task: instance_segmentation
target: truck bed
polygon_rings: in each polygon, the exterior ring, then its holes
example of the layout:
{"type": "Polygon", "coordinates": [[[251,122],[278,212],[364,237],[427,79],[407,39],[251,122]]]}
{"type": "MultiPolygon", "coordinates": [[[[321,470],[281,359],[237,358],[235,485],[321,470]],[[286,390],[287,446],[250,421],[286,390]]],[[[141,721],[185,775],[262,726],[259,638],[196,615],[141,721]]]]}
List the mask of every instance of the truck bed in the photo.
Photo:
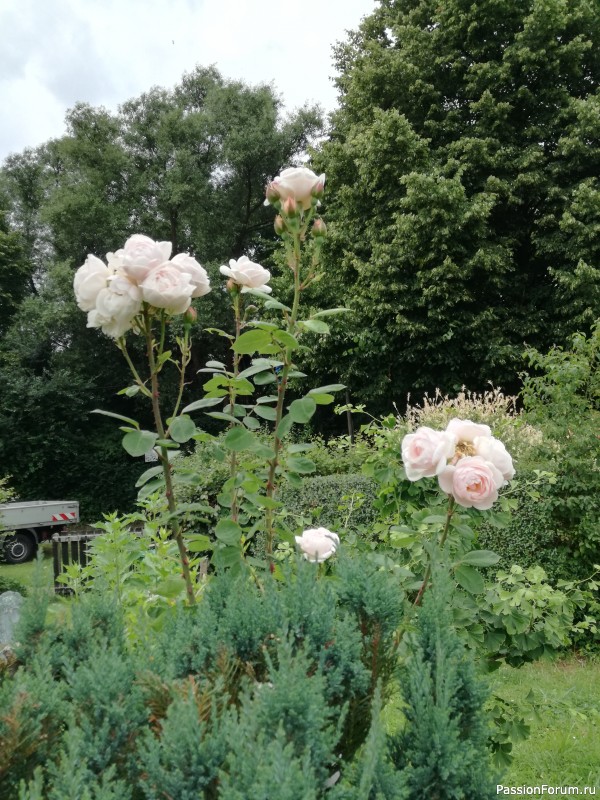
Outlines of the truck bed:
{"type": "Polygon", "coordinates": [[[27,502],[17,502],[0,505],[0,530],[14,530],[30,528],[56,526],[79,522],[79,503],[75,501],[29,501],[27,502]]]}

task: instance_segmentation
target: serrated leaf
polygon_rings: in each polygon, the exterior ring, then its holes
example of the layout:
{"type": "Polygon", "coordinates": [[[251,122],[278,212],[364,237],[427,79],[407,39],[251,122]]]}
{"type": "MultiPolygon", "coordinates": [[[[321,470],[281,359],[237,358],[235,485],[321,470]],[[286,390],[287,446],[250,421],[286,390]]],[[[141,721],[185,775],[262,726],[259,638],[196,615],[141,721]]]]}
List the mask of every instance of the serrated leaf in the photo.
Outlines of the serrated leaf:
{"type": "Polygon", "coordinates": [[[253,434],[245,428],[241,426],[238,426],[228,431],[223,440],[223,446],[235,452],[239,452],[252,447],[256,440],[253,434]]]}
{"type": "Polygon", "coordinates": [[[267,346],[271,343],[271,336],[269,332],[261,329],[254,329],[244,333],[233,343],[233,350],[239,354],[246,354],[250,355],[255,352],[267,346]]]}
{"type": "Polygon", "coordinates": [[[256,404],[276,403],[278,399],[279,398],[275,395],[272,395],[268,396],[263,396],[259,398],[256,400],[256,404]]]}
{"type": "Polygon", "coordinates": [[[196,425],[190,417],[184,414],[182,414],[174,419],[169,426],[169,434],[173,440],[179,443],[183,443],[189,441],[197,431],[196,425]]]}
{"type": "Polygon", "coordinates": [[[90,413],[98,414],[117,419],[126,422],[131,425],[138,430],[140,429],[139,423],[133,419],[116,413],[99,409],[93,409],[90,413]]]}
{"type": "Polygon", "coordinates": [[[233,571],[237,568],[241,567],[241,561],[242,555],[240,547],[228,546],[214,550],[211,560],[212,564],[218,569],[224,569],[226,568],[233,571]]]}
{"type": "Polygon", "coordinates": [[[222,519],[217,524],[215,528],[215,535],[217,539],[227,545],[238,545],[241,539],[242,530],[239,524],[230,519],[222,519]]]}
{"type": "Polygon", "coordinates": [[[258,430],[260,427],[260,423],[255,418],[250,416],[247,416],[242,419],[242,423],[250,430],[258,430]]]}
{"type": "Polygon", "coordinates": [[[138,457],[144,455],[154,447],[158,437],[156,433],[144,430],[136,430],[126,433],[122,440],[122,445],[126,451],[133,457],[138,457]]]}
{"type": "Polygon", "coordinates": [[[289,414],[294,422],[302,424],[308,422],[314,414],[316,410],[316,401],[309,396],[307,396],[293,401],[289,407],[289,414]]]}
{"type": "Polygon", "coordinates": [[[422,523],[427,524],[444,524],[447,519],[446,515],[429,515],[421,520],[422,523]]]}
{"type": "Polygon", "coordinates": [[[160,596],[168,598],[174,598],[181,594],[186,588],[183,578],[175,575],[172,575],[161,581],[155,586],[153,591],[160,596]]]}
{"type": "Polygon", "coordinates": [[[484,581],[480,573],[472,567],[467,565],[461,565],[454,570],[454,574],[457,581],[466,591],[472,594],[478,594],[484,591],[484,581]]]}
{"type": "Polygon", "coordinates": [[[487,567],[496,564],[500,561],[500,556],[495,552],[487,550],[474,550],[460,557],[460,563],[478,567],[487,567]]]}
{"type": "Polygon", "coordinates": [[[190,412],[196,410],[217,405],[223,402],[222,397],[206,397],[199,400],[193,402],[187,406],[182,410],[182,414],[190,412]]]}

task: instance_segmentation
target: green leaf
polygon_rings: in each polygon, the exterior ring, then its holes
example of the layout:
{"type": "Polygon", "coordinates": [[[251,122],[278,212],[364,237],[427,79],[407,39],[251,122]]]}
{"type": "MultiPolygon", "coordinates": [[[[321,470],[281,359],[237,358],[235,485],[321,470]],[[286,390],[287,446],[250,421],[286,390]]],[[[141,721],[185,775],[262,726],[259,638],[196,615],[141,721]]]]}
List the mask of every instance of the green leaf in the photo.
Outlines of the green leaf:
{"type": "Polygon", "coordinates": [[[186,537],[186,547],[189,552],[205,552],[214,549],[214,544],[209,537],[203,534],[194,534],[186,537]]]}
{"type": "Polygon", "coordinates": [[[219,361],[211,360],[205,363],[207,368],[223,370],[226,368],[224,363],[223,363],[219,361]]]}
{"type": "Polygon", "coordinates": [[[266,371],[259,373],[255,376],[254,381],[255,385],[258,386],[266,385],[270,383],[275,383],[277,379],[275,374],[270,371],[266,371]]]}
{"type": "Polygon", "coordinates": [[[182,414],[188,413],[192,411],[200,409],[217,405],[223,402],[222,397],[206,397],[199,400],[193,402],[187,406],[182,410],[182,414]]]}
{"type": "Polygon", "coordinates": [[[455,577],[460,586],[461,586],[468,592],[472,594],[478,594],[484,591],[484,581],[480,573],[472,567],[467,565],[457,567],[454,571],[455,577]]]}
{"type": "Polygon", "coordinates": [[[318,394],[323,394],[335,392],[342,390],[346,388],[346,386],[342,384],[333,384],[329,385],[318,387],[311,389],[308,393],[309,395],[318,394]]]}
{"type": "Polygon", "coordinates": [[[273,332],[273,338],[281,345],[286,348],[295,349],[299,347],[299,344],[295,337],[286,331],[281,330],[277,330],[273,332]]]}
{"type": "Polygon", "coordinates": [[[235,452],[240,452],[253,446],[256,440],[253,434],[245,428],[241,426],[238,426],[228,431],[223,440],[223,446],[235,452]]]}
{"type": "Polygon", "coordinates": [[[254,365],[254,364],[239,373],[239,378],[246,378],[250,377],[259,373],[266,372],[270,373],[271,371],[269,366],[261,365],[254,365]]]}
{"type": "Polygon", "coordinates": [[[283,310],[291,313],[291,309],[287,306],[276,300],[272,298],[265,302],[265,309],[274,309],[283,310]]]}
{"type": "Polygon", "coordinates": [[[269,293],[261,292],[262,291],[255,289],[245,287],[245,291],[243,293],[246,295],[250,295],[254,297],[257,297],[266,301],[273,301],[269,293]]]}
{"type": "Polygon", "coordinates": [[[277,415],[276,413],[276,409],[269,406],[262,405],[258,405],[254,407],[254,413],[258,416],[266,420],[275,421],[277,415]]]}
{"type": "Polygon", "coordinates": [[[500,556],[495,552],[487,550],[475,550],[477,551],[472,551],[460,557],[460,564],[466,564],[478,567],[486,567],[494,565],[500,561],[500,556]]]}
{"type": "Polygon", "coordinates": [[[429,515],[419,521],[422,523],[427,524],[444,524],[447,519],[447,515],[429,515]]]}
{"type": "Polygon", "coordinates": [[[128,397],[132,397],[137,395],[140,391],[140,385],[133,385],[121,390],[116,394],[121,395],[125,395],[128,397]]]}
{"type": "Polygon", "coordinates": [[[131,418],[115,413],[109,411],[105,411],[100,409],[94,409],[89,413],[93,413],[102,415],[117,419],[128,423],[138,430],[140,429],[139,423],[131,418]]]}
{"type": "Polygon", "coordinates": [[[234,416],[230,414],[222,412],[205,412],[207,416],[217,419],[223,420],[237,424],[240,424],[240,421],[234,416]]]}
{"type": "Polygon", "coordinates": [[[313,400],[319,405],[327,405],[333,402],[335,399],[333,395],[326,393],[309,393],[313,400]]]}
{"type": "Polygon", "coordinates": [[[211,559],[213,565],[218,569],[234,569],[241,566],[242,553],[240,547],[226,546],[226,547],[215,549],[215,550],[211,559]]]}
{"type": "Polygon", "coordinates": [[[314,472],[316,468],[315,462],[306,457],[296,456],[290,456],[287,460],[287,465],[288,469],[295,473],[306,474],[314,472]]]}
{"type": "Polygon", "coordinates": [[[230,519],[222,519],[216,524],[215,533],[217,539],[227,545],[238,545],[241,539],[242,530],[239,524],[230,519]]]}
{"type": "Polygon", "coordinates": [[[276,430],[276,434],[279,439],[283,439],[287,435],[291,429],[293,424],[293,420],[290,414],[286,414],[281,420],[276,430]]]}
{"type": "Polygon", "coordinates": [[[174,419],[169,426],[169,434],[173,440],[179,443],[183,443],[189,441],[197,431],[195,423],[189,416],[182,414],[174,419]]]}
{"type": "Polygon", "coordinates": [[[301,325],[312,332],[319,334],[328,334],[330,331],[329,325],[325,322],[321,320],[317,319],[310,319],[306,320],[302,320],[300,323],[301,325]]]}
{"type": "Polygon", "coordinates": [[[137,430],[126,433],[122,440],[122,445],[129,454],[134,457],[138,457],[144,455],[153,448],[158,438],[157,434],[153,432],[144,430],[137,430]]]}
{"type": "Polygon", "coordinates": [[[246,416],[242,419],[242,423],[250,430],[258,430],[260,427],[260,423],[254,417],[246,416]]]}
{"type": "Polygon", "coordinates": [[[141,474],[135,484],[135,487],[138,488],[143,485],[152,478],[162,473],[163,469],[162,465],[154,467],[148,469],[141,474]]]}
{"type": "Polygon", "coordinates": [[[289,413],[293,422],[300,423],[305,423],[309,421],[315,412],[316,408],[316,401],[309,396],[295,400],[289,405],[289,413]]]}
{"type": "Polygon", "coordinates": [[[268,396],[263,396],[257,399],[256,402],[257,404],[276,403],[278,399],[279,398],[275,395],[272,395],[268,396]]]}
{"type": "Polygon", "coordinates": [[[271,343],[271,336],[269,332],[261,329],[254,329],[244,333],[233,343],[233,350],[239,354],[251,354],[262,349],[271,343]]]}
{"type": "Polygon", "coordinates": [[[317,312],[311,315],[312,320],[313,319],[321,317],[337,315],[338,314],[349,312],[351,309],[343,307],[337,307],[339,308],[328,309],[317,312]]]}
{"type": "Polygon", "coordinates": [[[170,575],[164,580],[158,583],[154,589],[154,592],[159,595],[168,598],[174,598],[181,594],[185,591],[186,588],[185,583],[182,577],[175,575],[170,575]]]}

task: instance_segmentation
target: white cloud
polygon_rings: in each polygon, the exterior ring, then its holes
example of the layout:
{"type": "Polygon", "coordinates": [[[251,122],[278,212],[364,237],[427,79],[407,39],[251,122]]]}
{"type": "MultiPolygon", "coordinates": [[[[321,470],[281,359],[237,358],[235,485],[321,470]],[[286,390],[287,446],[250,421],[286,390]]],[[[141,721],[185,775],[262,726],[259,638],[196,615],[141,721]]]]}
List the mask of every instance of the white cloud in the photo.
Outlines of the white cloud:
{"type": "Polygon", "coordinates": [[[318,102],[329,110],[335,105],[331,46],[373,9],[375,0],[304,0],[303,4],[275,2],[271,0],[21,0],[0,11],[0,30],[6,33],[0,53],[0,105],[4,111],[4,123],[0,130],[0,158],[64,133],[64,112],[78,100],[115,109],[118,104],[156,85],[170,87],[197,65],[215,65],[225,77],[252,84],[272,82],[290,109],[308,102],[318,102]]]}

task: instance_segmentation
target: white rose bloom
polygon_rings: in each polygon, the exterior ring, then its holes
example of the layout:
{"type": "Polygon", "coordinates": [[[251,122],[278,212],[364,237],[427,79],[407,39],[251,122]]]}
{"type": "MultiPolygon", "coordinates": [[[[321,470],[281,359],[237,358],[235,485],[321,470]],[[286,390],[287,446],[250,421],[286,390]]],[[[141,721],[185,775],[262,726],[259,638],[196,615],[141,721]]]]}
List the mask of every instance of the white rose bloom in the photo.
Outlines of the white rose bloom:
{"type": "Polygon", "coordinates": [[[321,563],[333,555],[334,555],[340,543],[339,536],[325,528],[322,527],[318,528],[305,530],[302,535],[295,537],[296,542],[302,551],[306,559],[317,563],[321,563]]]}
{"type": "Polygon", "coordinates": [[[119,338],[132,327],[132,320],[139,312],[141,308],[141,290],[125,277],[118,275],[110,279],[108,286],[100,291],[96,299],[96,307],[88,313],[88,327],[101,327],[104,333],[114,338],[119,338]]]}
{"type": "Polygon", "coordinates": [[[123,269],[136,283],[141,284],[152,270],[169,260],[171,254],[172,246],[170,242],[156,242],[143,234],[135,234],[128,239],[123,248],[112,255],[113,258],[118,259],[123,269]]]}
{"type": "Polygon", "coordinates": [[[474,438],[473,443],[476,454],[492,464],[502,473],[505,483],[511,480],[514,476],[515,472],[511,456],[502,442],[494,437],[480,436],[474,438]]]}
{"type": "Polygon", "coordinates": [[[280,175],[274,179],[271,185],[277,190],[282,202],[286,200],[290,196],[294,197],[298,204],[305,210],[309,209],[312,203],[312,193],[319,183],[324,185],[325,181],[325,174],[318,176],[308,168],[302,167],[288,168],[282,171],[280,175]]]}
{"type": "Polygon", "coordinates": [[[208,274],[204,268],[192,257],[187,254],[179,254],[171,259],[171,263],[176,265],[181,272],[189,274],[191,282],[195,287],[192,295],[192,299],[203,296],[210,292],[210,282],[208,274]]]}
{"type": "Polygon", "coordinates": [[[490,437],[492,436],[490,427],[484,424],[475,423],[470,420],[464,420],[456,418],[450,421],[447,426],[446,431],[455,436],[458,442],[473,442],[476,437],[490,437]]]}
{"type": "Polygon", "coordinates": [[[107,287],[108,280],[113,271],[108,267],[98,258],[92,255],[88,255],[85,263],[77,271],[74,276],[73,285],[78,307],[83,311],[88,312],[93,310],[96,305],[96,299],[100,291],[107,287]]]}
{"type": "Polygon", "coordinates": [[[190,273],[184,272],[176,265],[169,262],[165,262],[151,271],[140,285],[144,300],[156,308],[164,308],[171,314],[184,313],[190,305],[191,299],[196,288],[192,281],[190,273]]]}
{"type": "Polygon", "coordinates": [[[246,289],[256,289],[266,293],[271,293],[272,289],[267,284],[271,276],[270,272],[258,264],[253,262],[246,256],[242,256],[238,260],[232,259],[229,262],[229,267],[224,265],[220,267],[220,273],[230,278],[236,283],[243,287],[242,292],[246,289]]]}
{"type": "Polygon", "coordinates": [[[112,338],[117,339],[124,335],[127,331],[131,329],[131,321],[116,318],[106,317],[94,309],[88,313],[88,318],[87,327],[94,328],[100,327],[104,333],[112,338]]]}

